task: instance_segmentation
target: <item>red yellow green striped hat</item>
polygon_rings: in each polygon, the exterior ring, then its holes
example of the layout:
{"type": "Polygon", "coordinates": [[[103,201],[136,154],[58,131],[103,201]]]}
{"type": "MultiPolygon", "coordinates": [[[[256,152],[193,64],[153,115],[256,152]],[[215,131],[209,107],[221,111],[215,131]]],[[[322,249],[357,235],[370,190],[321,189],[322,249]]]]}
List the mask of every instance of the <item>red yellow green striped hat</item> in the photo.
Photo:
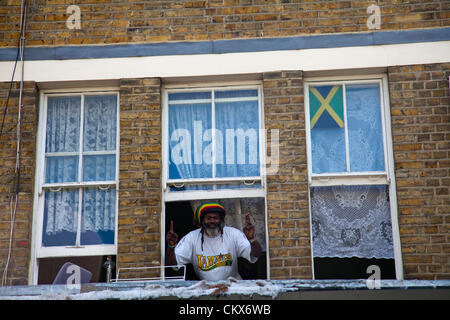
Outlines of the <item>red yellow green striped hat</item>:
{"type": "Polygon", "coordinates": [[[194,224],[198,225],[199,227],[201,224],[201,219],[203,214],[211,212],[217,212],[224,216],[226,214],[226,210],[223,206],[216,202],[209,202],[207,203],[201,204],[197,209],[194,214],[194,224]]]}

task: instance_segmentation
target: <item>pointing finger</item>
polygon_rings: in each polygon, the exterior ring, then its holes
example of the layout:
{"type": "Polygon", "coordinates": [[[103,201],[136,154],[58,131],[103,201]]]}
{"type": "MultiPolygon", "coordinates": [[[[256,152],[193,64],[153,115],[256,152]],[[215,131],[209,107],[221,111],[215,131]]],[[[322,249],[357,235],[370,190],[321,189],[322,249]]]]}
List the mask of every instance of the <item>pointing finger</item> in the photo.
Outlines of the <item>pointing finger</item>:
{"type": "Polygon", "coordinates": [[[170,225],[170,232],[174,232],[173,221],[174,220],[171,220],[170,225]]]}

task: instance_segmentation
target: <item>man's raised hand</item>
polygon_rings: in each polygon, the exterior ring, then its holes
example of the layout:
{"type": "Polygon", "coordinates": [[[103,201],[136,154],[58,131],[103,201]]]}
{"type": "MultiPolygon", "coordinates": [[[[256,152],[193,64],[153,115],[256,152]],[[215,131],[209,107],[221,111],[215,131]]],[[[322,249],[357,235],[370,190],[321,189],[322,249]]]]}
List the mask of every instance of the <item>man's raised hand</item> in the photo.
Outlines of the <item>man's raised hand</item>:
{"type": "Polygon", "coordinates": [[[255,228],[251,222],[250,221],[250,215],[251,214],[247,213],[245,219],[245,226],[243,229],[243,231],[248,240],[250,241],[251,245],[251,250],[250,255],[253,257],[258,258],[260,257],[262,253],[262,249],[258,241],[256,240],[255,235],[255,228]]]}
{"type": "Polygon", "coordinates": [[[174,246],[177,244],[178,240],[178,235],[174,232],[173,221],[172,219],[170,223],[170,228],[166,236],[166,240],[169,245],[173,247],[174,246]]]}
{"type": "Polygon", "coordinates": [[[247,213],[245,219],[245,226],[243,229],[244,234],[246,235],[247,239],[251,240],[252,239],[255,237],[255,228],[250,221],[250,215],[251,214],[247,213]]]}

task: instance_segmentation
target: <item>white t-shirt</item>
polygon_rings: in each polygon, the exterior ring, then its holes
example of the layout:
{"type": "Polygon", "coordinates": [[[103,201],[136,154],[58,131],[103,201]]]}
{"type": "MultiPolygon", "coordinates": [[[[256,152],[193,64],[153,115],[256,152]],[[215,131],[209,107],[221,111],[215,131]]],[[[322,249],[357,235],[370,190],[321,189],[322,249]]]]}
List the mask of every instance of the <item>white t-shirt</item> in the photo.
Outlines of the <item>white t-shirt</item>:
{"type": "Polygon", "coordinates": [[[182,238],[175,248],[175,253],[178,265],[182,265],[192,263],[198,277],[202,280],[225,280],[230,276],[240,280],[241,278],[238,272],[238,257],[242,257],[253,263],[257,261],[257,258],[250,255],[251,249],[250,243],[243,232],[233,227],[225,226],[223,230],[223,236],[220,234],[213,238],[204,235],[203,249],[202,251],[201,228],[192,231],[182,238]]]}

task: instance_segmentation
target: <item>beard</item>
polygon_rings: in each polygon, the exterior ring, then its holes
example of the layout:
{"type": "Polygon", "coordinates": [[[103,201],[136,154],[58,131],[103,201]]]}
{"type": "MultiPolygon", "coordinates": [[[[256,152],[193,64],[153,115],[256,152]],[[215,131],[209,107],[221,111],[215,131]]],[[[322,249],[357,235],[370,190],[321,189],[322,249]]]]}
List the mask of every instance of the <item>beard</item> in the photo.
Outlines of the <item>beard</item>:
{"type": "Polygon", "coordinates": [[[220,232],[223,227],[223,223],[222,221],[219,223],[210,223],[208,224],[204,223],[203,226],[204,229],[208,237],[216,237],[220,232]]]}

